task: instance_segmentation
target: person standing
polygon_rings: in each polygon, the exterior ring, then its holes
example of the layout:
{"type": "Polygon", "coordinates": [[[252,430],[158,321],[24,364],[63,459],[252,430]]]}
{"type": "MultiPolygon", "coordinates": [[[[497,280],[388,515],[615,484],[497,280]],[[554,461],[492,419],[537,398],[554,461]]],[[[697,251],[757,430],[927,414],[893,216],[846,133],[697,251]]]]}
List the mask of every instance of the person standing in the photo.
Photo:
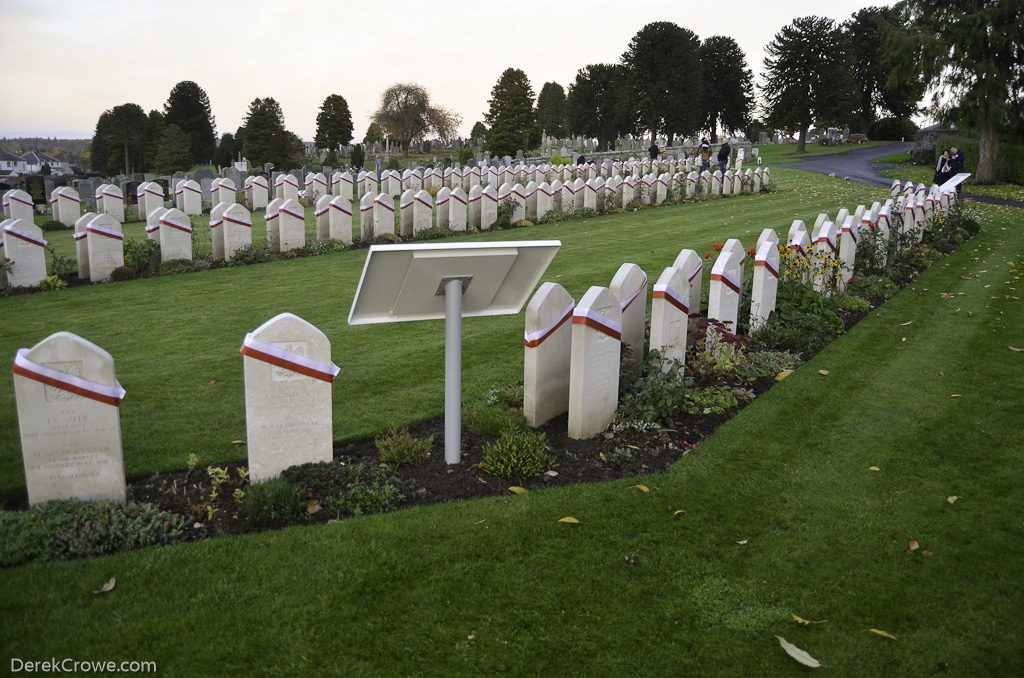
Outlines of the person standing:
{"type": "Polygon", "coordinates": [[[657,142],[652,141],[652,145],[649,149],[650,158],[652,162],[657,160],[660,151],[656,143],[657,142]]]}
{"type": "Polygon", "coordinates": [[[723,137],[723,142],[717,156],[721,173],[724,177],[730,158],[731,148],[726,137],[723,137]]]}
{"type": "MultiPolygon", "coordinates": [[[[950,159],[947,166],[948,170],[946,173],[947,180],[953,178],[955,175],[964,171],[965,163],[965,153],[954,146],[950,146],[950,159]]],[[[959,185],[953,189],[959,192],[959,185]]]]}
{"type": "Polygon", "coordinates": [[[711,148],[707,138],[703,138],[701,144],[701,163],[700,172],[702,173],[709,168],[711,153],[711,148]]]}
{"type": "Polygon", "coordinates": [[[941,185],[950,176],[947,174],[947,170],[950,160],[950,153],[948,149],[945,149],[938,159],[933,180],[933,183],[941,185]]]}

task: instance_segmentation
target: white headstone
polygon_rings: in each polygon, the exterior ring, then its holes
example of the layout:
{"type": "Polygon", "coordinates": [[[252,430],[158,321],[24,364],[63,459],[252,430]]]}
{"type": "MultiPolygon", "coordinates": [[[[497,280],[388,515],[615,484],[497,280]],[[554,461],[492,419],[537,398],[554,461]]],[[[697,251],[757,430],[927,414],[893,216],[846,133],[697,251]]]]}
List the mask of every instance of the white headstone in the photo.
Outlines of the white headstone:
{"type": "MultiPolygon", "coordinates": [[[[182,204],[181,211],[188,216],[202,215],[202,190],[199,183],[193,180],[187,180],[181,185],[182,191],[182,204]]],[[[264,185],[264,198],[263,205],[265,208],[266,200],[266,190],[264,185]]]]}
{"type": "Polygon", "coordinates": [[[375,193],[366,192],[360,200],[360,232],[362,241],[368,243],[372,242],[375,235],[374,222],[373,222],[375,207],[375,193]]]}
{"type": "Polygon", "coordinates": [[[256,482],[276,477],[286,468],[300,464],[330,461],[333,457],[332,409],[331,384],[339,370],[331,361],[331,345],[325,334],[308,322],[290,313],[282,313],[262,325],[246,337],[241,350],[244,364],[248,456],[251,481],[256,482]]]}
{"type": "Polygon", "coordinates": [[[289,199],[284,201],[278,208],[278,226],[280,230],[280,251],[284,252],[305,247],[306,242],[305,223],[305,214],[303,206],[296,200],[289,199]]]}
{"type": "Polygon", "coordinates": [[[351,245],[353,241],[353,210],[349,199],[343,195],[338,195],[329,201],[329,239],[339,240],[347,246],[351,245]]]}
{"type": "Polygon", "coordinates": [[[193,231],[189,217],[180,210],[173,208],[166,211],[160,219],[160,227],[159,231],[161,255],[162,262],[180,259],[192,260],[192,235],[193,231]]]}
{"type": "MultiPolygon", "coordinates": [[[[86,228],[87,224],[97,215],[92,212],[86,212],[76,221],[74,229],[75,231],[74,236],[76,253],[78,276],[80,280],[88,280],[90,276],[87,239],[88,235],[86,228]]],[[[4,239],[0,235],[0,245],[4,239]]]]}
{"type": "MultiPolygon", "coordinates": [[[[738,314],[740,306],[742,286],[742,268],[735,251],[723,248],[713,266],[710,279],[708,310],[708,318],[720,321],[728,332],[738,333],[738,314]]],[[[710,348],[716,347],[718,340],[709,329],[707,337],[710,348]]]]}
{"type": "Polygon", "coordinates": [[[108,278],[115,269],[124,265],[122,226],[112,217],[105,214],[99,214],[86,224],[85,228],[87,235],[86,240],[88,254],[90,281],[99,282],[108,278]]]}
{"type": "Polygon", "coordinates": [[[462,232],[466,231],[467,209],[467,204],[468,200],[464,190],[460,187],[455,187],[450,194],[448,216],[449,228],[455,232],[462,232]]]}
{"type": "Polygon", "coordinates": [[[751,294],[750,315],[750,332],[755,332],[766,324],[769,316],[775,308],[778,281],[780,269],[780,256],[777,239],[766,239],[759,242],[755,257],[751,294]]]}
{"type": "MultiPolygon", "coordinates": [[[[686,277],[688,284],[688,291],[689,311],[691,315],[700,313],[701,307],[701,295],[703,279],[703,260],[697,252],[691,249],[682,249],[673,262],[672,267],[679,268],[686,277]]],[[[695,325],[696,320],[692,320],[691,325],[695,325]]]]}
{"type": "Polygon", "coordinates": [[[395,206],[392,197],[387,192],[382,192],[374,198],[373,220],[374,226],[374,238],[378,235],[388,234],[393,235],[395,232],[395,206]]]}
{"type": "Polygon", "coordinates": [[[269,186],[266,178],[261,176],[255,176],[251,182],[249,191],[247,193],[248,206],[250,211],[265,210],[269,201],[269,186]]]}
{"type": "Polygon", "coordinates": [[[497,218],[498,197],[497,193],[492,185],[488,185],[482,190],[480,204],[481,204],[480,225],[480,230],[489,230],[492,225],[496,222],[497,218]]]}
{"type": "Polygon", "coordinates": [[[686,276],[680,268],[670,267],[664,270],[654,287],[652,303],[651,318],[650,351],[658,350],[664,361],[663,369],[670,369],[672,360],[680,365],[684,364],[688,331],[689,301],[689,283],[686,276]]]}
{"type": "Polygon", "coordinates": [[[46,255],[45,248],[49,242],[42,237],[42,230],[33,223],[31,219],[11,218],[3,222],[2,240],[4,244],[3,255],[10,264],[6,283],[13,287],[35,287],[46,278],[46,255]]]}
{"type": "Polygon", "coordinates": [[[236,203],[226,206],[221,216],[221,223],[223,246],[223,257],[224,261],[230,261],[239,250],[252,245],[252,224],[251,213],[242,205],[236,203]]]}
{"type": "Polygon", "coordinates": [[[424,230],[429,229],[433,226],[433,201],[428,191],[424,190],[418,190],[413,197],[413,236],[424,230]]]}
{"type": "Polygon", "coordinates": [[[325,193],[317,198],[314,212],[316,235],[316,240],[326,240],[330,238],[330,205],[333,196],[329,193],[325,193]]]}
{"type": "Polygon", "coordinates": [[[415,192],[411,189],[407,189],[402,193],[400,201],[400,235],[404,237],[408,237],[412,236],[414,232],[413,217],[413,209],[415,192]]]}
{"type": "Polygon", "coordinates": [[[523,185],[519,183],[515,183],[511,188],[509,199],[513,200],[516,206],[511,218],[511,223],[515,224],[524,219],[527,214],[527,205],[526,190],[523,185]]]}
{"type": "Polygon", "coordinates": [[[568,424],[569,438],[584,439],[594,437],[606,429],[613,419],[617,408],[621,336],[621,309],[619,299],[607,288],[594,286],[589,289],[573,312],[568,424]]]}
{"type": "Polygon", "coordinates": [[[836,273],[834,267],[837,257],[838,235],[838,229],[835,223],[827,220],[812,236],[814,243],[811,259],[811,264],[813,272],[813,288],[820,293],[827,295],[830,291],[828,283],[836,273]]]}
{"type": "Polygon", "coordinates": [[[5,212],[10,219],[17,219],[32,222],[34,217],[34,205],[31,196],[25,191],[18,189],[7,191],[5,198],[8,202],[5,212]]]}
{"type": "Polygon", "coordinates": [[[230,203],[218,203],[211,208],[209,219],[209,223],[212,251],[212,255],[215,260],[226,260],[225,253],[225,243],[223,225],[223,215],[230,203]]]}
{"type": "Polygon", "coordinates": [[[839,250],[840,272],[838,280],[838,289],[840,293],[844,292],[854,270],[856,251],[861,223],[855,216],[847,219],[842,226],[839,250]]]}
{"type": "Polygon", "coordinates": [[[19,350],[14,358],[14,385],[29,504],[33,505],[52,500],[80,499],[124,502],[126,495],[119,415],[119,405],[125,393],[116,379],[113,360],[109,353],[82,338],[67,332],[57,332],[30,348],[19,350]]]}
{"type": "Polygon", "coordinates": [[[644,341],[644,334],[646,326],[647,294],[648,281],[646,273],[635,264],[623,263],[614,276],[609,287],[611,293],[620,300],[621,341],[623,350],[629,352],[634,368],[638,368],[645,352],[644,341]]]}
{"type": "MultiPolygon", "coordinates": [[[[81,215],[81,202],[78,192],[69,187],[61,187],[54,190],[58,217],[58,220],[67,227],[72,228],[81,215]]],[[[107,203],[108,207],[115,212],[112,216],[116,219],[120,216],[119,222],[123,222],[124,218],[123,203],[123,197],[119,200],[111,198],[107,203]],[[119,215],[114,206],[120,206],[119,215]]],[[[120,189],[112,186],[109,190],[114,195],[120,197],[120,189]]]]}
{"type": "Polygon", "coordinates": [[[469,226],[477,229],[481,229],[481,216],[482,188],[478,183],[470,187],[468,198],[468,212],[469,226]]]}
{"type": "Polygon", "coordinates": [[[547,282],[542,284],[527,306],[525,317],[524,382],[524,405],[523,414],[530,426],[536,427],[569,410],[569,387],[572,333],[571,319],[575,305],[571,296],[557,283],[547,282]]]}
{"type": "Polygon", "coordinates": [[[268,203],[264,214],[266,229],[266,236],[268,247],[272,253],[281,253],[280,221],[280,217],[279,213],[280,207],[284,202],[283,198],[276,198],[268,203]]]}

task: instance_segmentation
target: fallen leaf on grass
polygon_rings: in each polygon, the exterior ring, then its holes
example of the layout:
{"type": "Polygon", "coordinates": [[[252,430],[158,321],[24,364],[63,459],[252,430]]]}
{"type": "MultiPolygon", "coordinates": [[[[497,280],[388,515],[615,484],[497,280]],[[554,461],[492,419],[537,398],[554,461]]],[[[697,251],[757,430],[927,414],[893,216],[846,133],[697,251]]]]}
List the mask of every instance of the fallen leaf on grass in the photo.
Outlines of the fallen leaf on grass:
{"type": "Polygon", "coordinates": [[[683,510],[679,509],[681,510],[677,510],[672,514],[674,515],[678,515],[682,513],[685,513],[685,510],[683,510]]]}
{"type": "Polygon", "coordinates": [[[901,326],[907,326],[913,323],[911,322],[913,321],[909,321],[905,323],[901,323],[900,327],[901,326]]]}
{"type": "Polygon", "coordinates": [[[911,539],[909,542],[909,549],[912,551],[918,549],[920,546],[919,542],[915,540],[911,539]]]}
{"type": "Polygon", "coordinates": [[[881,636],[895,640],[897,640],[896,637],[882,630],[872,628],[867,630],[871,632],[881,636]]]}
{"type": "Polygon", "coordinates": [[[804,619],[794,614],[792,614],[793,619],[799,623],[805,625],[825,623],[829,620],[813,621],[804,619]]]}
{"type": "Polygon", "coordinates": [[[954,298],[954,295],[946,293],[941,293],[941,297],[944,299],[950,299],[954,298]]]}
{"type": "Polygon", "coordinates": [[[829,372],[828,370],[818,370],[819,374],[826,376],[830,373],[829,372]]]}
{"type": "Polygon", "coordinates": [[[825,667],[826,665],[822,664],[806,652],[794,645],[790,643],[780,636],[776,636],[781,646],[790,656],[803,665],[813,668],[825,667]]]}
{"type": "Polygon", "coordinates": [[[97,594],[106,593],[114,589],[116,584],[116,579],[112,577],[109,581],[104,584],[101,589],[92,591],[92,593],[97,594]]]}
{"type": "Polygon", "coordinates": [[[235,440],[231,442],[233,443],[231,444],[238,445],[244,445],[246,441],[242,440],[235,440]]]}
{"type": "Polygon", "coordinates": [[[926,557],[929,557],[933,555],[934,554],[930,551],[925,550],[925,551],[922,552],[922,555],[926,557]]]}
{"type": "Polygon", "coordinates": [[[556,477],[558,476],[558,472],[552,470],[548,470],[543,474],[550,477],[556,477]]]}
{"type": "Polygon", "coordinates": [[[872,466],[868,468],[870,471],[874,471],[876,472],[880,471],[880,468],[876,466],[872,466]]]}
{"type": "Polygon", "coordinates": [[[649,488],[646,486],[642,484],[638,484],[630,487],[638,489],[641,491],[645,493],[649,492],[649,488]]]}
{"type": "Polygon", "coordinates": [[[507,489],[510,491],[517,494],[524,494],[528,492],[528,490],[522,487],[516,486],[512,486],[507,489]]]}
{"type": "Polygon", "coordinates": [[[1020,348],[1012,347],[1013,346],[1008,346],[1009,350],[1016,352],[1024,352],[1024,349],[1020,348]]]}
{"type": "Polygon", "coordinates": [[[579,521],[575,518],[571,516],[560,518],[558,522],[563,523],[575,524],[579,524],[579,521]]]}
{"type": "Polygon", "coordinates": [[[958,394],[953,394],[949,397],[954,398],[963,397],[962,395],[958,394]]]}
{"type": "Polygon", "coordinates": [[[748,541],[748,539],[744,539],[736,542],[739,545],[746,545],[748,541]]]}
{"type": "Polygon", "coordinates": [[[944,372],[941,371],[937,374],[941,377],[943,377],[945,376],[944,372]]]}
{"type": "Polygon", "coordinates": [[[775,378],[775,381],[779,382],[786,378],[791,374],[792,374],[792,370],[781,371],[775,378]]]}
{"type": "Polygon", "coordinates": [[[955,495],[947,497],[947,502],[951,504],[955,503],[959,498],[963,498],[955,495]]]}

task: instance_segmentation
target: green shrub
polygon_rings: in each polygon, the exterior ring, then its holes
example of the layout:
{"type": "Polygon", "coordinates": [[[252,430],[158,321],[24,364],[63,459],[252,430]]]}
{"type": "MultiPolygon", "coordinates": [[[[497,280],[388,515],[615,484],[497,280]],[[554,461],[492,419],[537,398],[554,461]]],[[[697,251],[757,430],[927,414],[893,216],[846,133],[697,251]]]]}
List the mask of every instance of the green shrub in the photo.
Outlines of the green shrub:
{"type": "Polygon", "coordinates": [[[864,298],[880,298],[887,299],[894,295],[899,289],[895,282],[888,275],[867,275],[863,276],[855,276],[849,284],[847,288],[847,292],[864,298]]]}
{"type": "Polygon", "coordinates": [[[373,240],[373,244],[400,244],[403,242],[401,237],[394,233],[380,233],[373,240]]]}
{"type": "MultiPolygon", "coordinates": [[[[999,146],[996,161],[996,180],[1000,182],[1020,184],[1024,184],[1024,145],[1009,143],[1005,143],[1001,140],[999,146]]],[[[943,137],[943,147],[956,146],[965,153],[965,167],[963,171],[971,173],[976,176],[979,155],[978,150],[978,140],[959,137],[943,137]]]]}
{"type": "Polygon", "coordinates": [[[597,217],[597,213],[594,209],[585,207],[576,209],[574,213],[574,218],[579,219],[587,219],[597,217]]]}
{"type": "Polygon", "coordinates": [[[405,499],[399,489],[399,481],[386,466],[371,467],[361,464],[347,464],[341,460],[329,462],[310,463],[292,467],[282,472],[282,477],[297,487],[304,488],[303,496],[318,500],[323,508],[332,510],[339,514],[359,515],[392,511],[405,499]]]}
{"type": "Polygon", "coordinates": [[[66,230],[67,227],[61,222],[56,220],[48,220],[40,225],[40,229],[44,232],[50,232],[57,231],[66,230]]]}
{"type": "Polygon", "coordinates": [[[816,353],[833,341],[842,333],[842,324],[834,315],[830,318],[824,315],[809,313],[800,314],[785,321],[773,313],[768,324],[752,335],[753,346],[760,350],[783,350],[799,353],[816,353]],[[839,322],[838,328],[835,322],[839,322]]]}
{"type": "Polygon", "coordinates": [[[122,266],[113,270],[111,274],[111,280],[118,282],[130,280],[137,278],[138,276],[137,272],[132,268],[128,266],[122,266]]]}
{"type": "Polygon", "coordinates": [[[800,356],[789,351],[781,350],[754,350],[744,355],[736,369],[736,373],[746,379],[751,380],[769,376],[773,377],[784,371],[795,370],[802,362],[800,356]]]}
{"type": "Polygon", "coordinates": [[[876,120],[869,125],[868,138],[874,141],[890,141],[913,140],[919,128],[913,121],[908,118],[887,117],[876,120]]]}
{"type": "Polygon", "coordinates": [[[870,306],[864,299],[846,294],[835,296],[828,300],[828,305],[832,308],[852,312],[861,312],[869,310],[870,306]]]}
{"type": "Polygon", "coordinates": [[[59,255],[53,247],[48,245],[45,249],[51,256],[51,261],[49,269],[52,274],[61,278],[66,278],[73,274],[77,274],[77,261],[71,257],[59,255]]]}
{"type": "Polygon", "coordinates": [[[948,209],[943,212],[936,212],[929,228],[924,232],[924,239],[926,243],[945,253],[949,253],[957,249],[980,231],[981,224],[980,213],[977,208],[955,199],[948,209]]]}
{"type": "Polygon", "coordinates": [[[537,222],[541,224],[561,223],[569,221],[573,219],[573,215],[560,210],[550,210],[537,222]]]}
{"type": "Polygon", "coordinates": [[[168,545],[181,539],[186,521],[184,517],[140,503],[89,502],[78,500],[45,502],[26,512],[0,511],[0,566],[12,566],[35,561],[63,560],[102,555],[143,547],[168,545]]]}
{"type": "Polygon", "coordinates": [[[554,459],[546,451],[547,442],[545,434],[511,429],[503,432],[497,441],[484,447],[483,469],[494,476],[507,479],[532,477],[539,475],[554,466],[554,459]]]}
{"type": "Polygon", "coordinates": [[[345,251],[349,248],[341,240],[333,239],[327,239],[325,240],[315,240],[307,243],[304,249],[310,256],[315,256],[345,251]]]}
{"type": "Polygon", "coordinates": [[[632,212],[647,208],[649,205],[641,199],[637,198],[633,198],[625,207],[625,211],[632,212]]]}
{"type": "Polygon", "coordinates": [[[192,261],[187,259],[175,259],[160,263],[158,271],[160,275],[172,275],[193,272],[194,268],[192,261]]]}
{"type": "Polygon", "coordinates": [[[363,167],[365,163],[365,152],[361,144],[356,144],[352,147],[350,161],[351,167],[358,169],[363,167]]]}
{"type": "Polygon", "coordinates": [[[229,267],[243,266],[264,263],[275,260],[275,256],[269,249],[255,245],[248,245],[241,248],[235,252],[231,259],[227,262],[229,267]]]}
{"type": "Polygon", "coordinates": [[[245,512],[255,520],[262,522],[291,522],[309,514],[305,511],[305,507],[300,496],[300,490],[281,476],[250,485],[245,495],[245,512]]]}
{"type": "Polygon", "coordinates": [[[406,428],[399,428],[391,427],[387,433],[375,439],[375,444],[380,455],[381,461],[392,467],[397,467],[402,465],[417,466],[425,462],[432,447],[433,441],[432,435],[425,439],[413,438],[406,428]]]}
{"type": "Polygon", "coordinates": [[[467,147],[458,149],[456,159],[459,164],[463,167],[466,167],[468,163],[474,156],[474,149],[467,147]]]}
{"type": "Polygon", "coordinates": [[[67,285],[61,278],[56,275],[49,275],[39,282],[40,291],[60,291],[66,289],[67,285]]]}
{"type": "Polygon", "coordinates": [[[441,226],[432,226],[432,227],[421,230],[415,233],[415,240],[430,240],[446,238],[452,236],[453,232],[449,229],[441,226]]]}
{"type": "Polygon", "coordinates": [[[124,239],[124,265],[134,270],[138,276],[145,276],[155,272],[160,262],[160,251],[159,244],[155,241],[147,238],[140,242],[130,239],[124,239]]]}

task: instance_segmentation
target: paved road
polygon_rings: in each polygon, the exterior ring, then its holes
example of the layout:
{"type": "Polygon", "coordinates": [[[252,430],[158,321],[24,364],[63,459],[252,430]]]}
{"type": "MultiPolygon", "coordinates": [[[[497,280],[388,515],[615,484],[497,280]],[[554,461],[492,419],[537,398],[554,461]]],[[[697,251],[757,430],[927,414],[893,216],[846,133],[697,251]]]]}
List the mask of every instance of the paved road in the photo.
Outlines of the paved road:
{"type": "MultiPolygon", "coordinates": [[[[900,167],[900,165],[870,162],[874,158],[887,156],[912,149],[914,144],[909,142],[867,148],[831,155],[811,156],[802,162],[790,163],[777,163],[769,166],[816,172],[824,174],[834,174],[839,178],[844,178],[864,184],[887,188],[891,187],[893,180],[881,175],[879,171],[900,167]]],[[[962,197],[979,202],[1024,208],[1024,202],[993,198],[961,192],[962,197]]]]}
{"type": "Polygon", "coordinates": [[[897,166],[870,162],[874,158],[886,156],[912,149],[914,144],[911,142],[864,148],[832,155],[812,156],[801,162],[773,164],[772,167],[788,168],[827,174],[834,174],[838,177],[865,184],[887,188],[891,186],[893,180],[879,174],[879,170],[889,169],[897,166]]]}

